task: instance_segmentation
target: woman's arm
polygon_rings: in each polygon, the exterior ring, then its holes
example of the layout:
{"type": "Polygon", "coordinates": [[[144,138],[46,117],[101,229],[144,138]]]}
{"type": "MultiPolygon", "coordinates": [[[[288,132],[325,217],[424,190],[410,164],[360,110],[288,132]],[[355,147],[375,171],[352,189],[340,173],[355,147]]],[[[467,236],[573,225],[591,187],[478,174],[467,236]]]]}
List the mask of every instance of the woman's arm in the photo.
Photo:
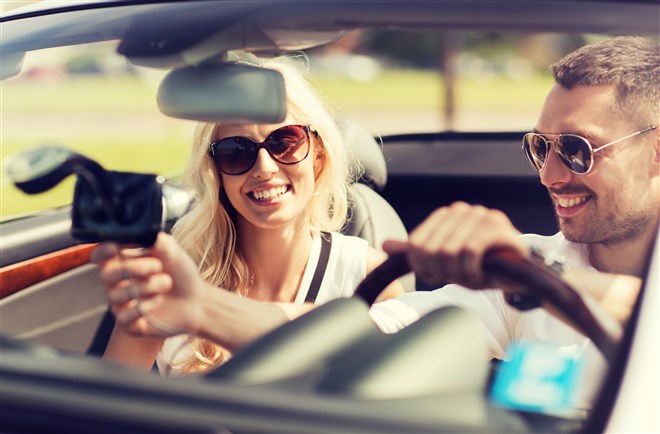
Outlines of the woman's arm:
{"type": "Polygon", "coordinates": [[[108,345],[104,354],[103,359],[146,370],[151,370],[163,343],[163,339],[155,338],[138,337],[128,334],[119,327],[115,327],[112,332],[108,345]]]}
{"type": "MultiPolygon", "coordinates": [[[[177,334],[186,333],[208,339],[232,351],[248,343],[281,325],[313,309],[313,305],[300,305],[284,303],[268,303],[241,297],[212,285],[201,278],[193,261],[171,236],[160,234],[152,248],[140,250],[121,250],[115,243],[103,243],[95,249],[91,259],[101,266],[101,279],[105,284],[111,309],[115,315],[117,326],[105,355],[106,358],[141,367],[150,367],[162,344],[163,338],[177,334]]],[[[385,255],[370,248],[367,258],[367,272],[371,271],[385,259],[385,255]]],[[[399,282],[393,282],[378,299],[383,300],[404,293],[399,282]]]]}
{"type": "Polygon", "coordinates": [[[116,319],[116,326],[120,331],[115,332],[106,354],[106,358],[141,366],[152,363],[165,337],[186,333],[211,340],[232,351],[272,330],[283,323],[304,313],[306,308],[262,302],[241,297],[211,285],[200,276],[193,261],[171,236],[160,234],[152,248],[139,250],[121,250],[115,243],[102,243],[93,251],[92,260],[101,267],[101,279],[105,285],[110,307],[116,319]],[[142,349],[134,352],[130,349],[137,341],[142,349]]]}

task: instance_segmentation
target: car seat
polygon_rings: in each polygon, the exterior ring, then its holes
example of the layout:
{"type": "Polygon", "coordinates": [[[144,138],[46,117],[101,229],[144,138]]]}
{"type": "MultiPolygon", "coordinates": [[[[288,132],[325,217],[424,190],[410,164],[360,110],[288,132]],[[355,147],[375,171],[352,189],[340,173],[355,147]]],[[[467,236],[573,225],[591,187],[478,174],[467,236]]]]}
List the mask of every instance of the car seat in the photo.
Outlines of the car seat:
{"type": "MultiPolygon", "coordinates": [[[[353,235],[364,239],[373,247],[380,250],[384,241],[390,239],[407,240],[408,233],[400,217],[391,205],[379,194],[385,187],[387,180],[387,169],[385,159],[381,147],[372,134],[363,126],[353,121],[342,119],[338,123],[343,135],[348,155],[359,163],[359,170],[352,172],[352,182],[349,188],[350,203],[347,223],[341,232],[347,235],[353,235]]],[[[410,274],[399,279],[407,293],[415,290],[415,282],[414,275],[410,274]]]]}

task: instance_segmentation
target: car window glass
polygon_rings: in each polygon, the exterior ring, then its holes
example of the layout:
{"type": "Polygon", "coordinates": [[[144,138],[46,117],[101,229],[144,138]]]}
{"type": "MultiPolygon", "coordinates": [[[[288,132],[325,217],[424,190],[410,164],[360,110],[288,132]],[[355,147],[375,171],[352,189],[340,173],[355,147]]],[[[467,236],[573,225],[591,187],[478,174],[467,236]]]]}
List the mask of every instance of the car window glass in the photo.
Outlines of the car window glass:
{"type": "MultiPolygon", "coordinates": [[[[376,135],[447,131],[524,131],[532,129],[546,93],[553,83],[547,65],[583,43],[586,37],[545,34],[517,34],[437,31],[417,32],[371,30],[353,32],[333,43],[306,51],[310,76],[337,116],[356,120],[376,135]]],[[[108,169],[159,173],[170,177],[180,173],[185,163],[194,122],[171,119],[161,114],[156,106],[156,89],[166,70],[133,66],[116,52],[117,41],[56,48],[27,53],[21,74],[2,81],[2,158],[21,148],[55,144],[65,146],[97,160],[108,169]]],[[[1,218],[65,205],[71,202],[74,177],[50,191],[36,196],[25,196],[3,178],[1,218]]]]}
{"type": "Polygon", "coordinates": [[[379,31],[371,30],[354,32],[332,44],[308,50],[310,58],[310,71],[324,94],[342,116],[358,120],[376,134],[384,135],[406,133],[435,132],[449,130],[474,132],[493,131],[527,131],[533,128],[544,98],[553,82],[548,66],[595,36],[577,35],[422,31],[379,31]]]}
{"type": "MultiPolygon", "coordinates": [[[[108,170],[144,172],[175,176],[180,172],[188,154],[190,136],[195,123],[165,117],[158,110],[156,102],[157,86],[166,71],[135,67],[116,53],[116,42],[57,48],[27,53],[20,75],[2,80],[2,145],[1,156],[5,165],[5,157],[20,149],[48,145],[60,145],[97,160],[108,170]]],[[[75,177],[71,176],[52,190],[35,196],[28,196],[16,189],[3,174],[2,191],[2,218],[65,205],[71,202],[75,177]]]]}

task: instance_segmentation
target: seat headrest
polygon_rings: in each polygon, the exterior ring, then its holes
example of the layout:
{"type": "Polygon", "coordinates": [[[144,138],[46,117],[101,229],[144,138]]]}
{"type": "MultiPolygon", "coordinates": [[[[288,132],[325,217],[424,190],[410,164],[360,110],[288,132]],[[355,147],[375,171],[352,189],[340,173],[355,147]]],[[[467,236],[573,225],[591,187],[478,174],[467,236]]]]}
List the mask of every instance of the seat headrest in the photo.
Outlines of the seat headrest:
{"type": "Polygon", "coordinates": [[[343,135],[347,151],[350,157],[355,158],[363,170],[362,174],[358,173],[352,173],[353,182],[361,182],[369,185],[376,190],[380,191],[385,187],[387,180],[387,171],[385,159],[382,150],[381,146],[374,137],[365,127],[354,121],[346,119],[339,119],[338,124],[343,135]]]}

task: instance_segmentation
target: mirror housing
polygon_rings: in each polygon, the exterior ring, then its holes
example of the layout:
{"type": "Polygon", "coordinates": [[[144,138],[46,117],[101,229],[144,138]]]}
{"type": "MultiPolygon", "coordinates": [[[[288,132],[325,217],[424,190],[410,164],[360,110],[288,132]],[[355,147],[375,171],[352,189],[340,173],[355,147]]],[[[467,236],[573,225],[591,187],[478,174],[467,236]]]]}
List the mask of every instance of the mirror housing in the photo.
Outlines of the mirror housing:
{"type": "Polygon", "coordinates": [[[286,96],[283,76],[278,71],[246,65],[223,63],[216,63],[178,68],[169,72],[161,82],[158,92],[158,106],[162,113],[171,117],[208,122],[279,123],[285,119],[287,108],[286,96]]]}
{"type": "Polygon", "coordinates": [[[2,80],[18,75],[21,71],[25,57],[25,53],[3,53],[0,57],[0,80],[2,80]]]}

